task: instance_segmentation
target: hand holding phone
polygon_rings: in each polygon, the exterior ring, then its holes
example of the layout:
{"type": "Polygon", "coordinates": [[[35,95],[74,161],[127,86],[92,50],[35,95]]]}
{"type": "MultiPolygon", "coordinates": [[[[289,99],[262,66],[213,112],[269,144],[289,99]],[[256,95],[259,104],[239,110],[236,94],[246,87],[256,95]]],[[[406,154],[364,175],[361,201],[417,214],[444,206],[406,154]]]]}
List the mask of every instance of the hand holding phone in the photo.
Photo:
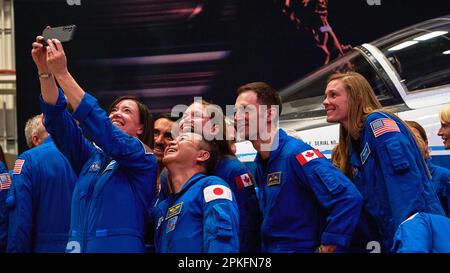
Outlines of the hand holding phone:
{"type": "Polygon", "coordinates": [[[45,42],[49,39],[57,39],[61,42],[66,42],[72,40],[76,27],[76,25],[70,25],[66,26],[62,26],[51,28],[45,28],[42,33],[42,35],[44,38],[43,44],[47,47],[47,42],[45,42]]]}

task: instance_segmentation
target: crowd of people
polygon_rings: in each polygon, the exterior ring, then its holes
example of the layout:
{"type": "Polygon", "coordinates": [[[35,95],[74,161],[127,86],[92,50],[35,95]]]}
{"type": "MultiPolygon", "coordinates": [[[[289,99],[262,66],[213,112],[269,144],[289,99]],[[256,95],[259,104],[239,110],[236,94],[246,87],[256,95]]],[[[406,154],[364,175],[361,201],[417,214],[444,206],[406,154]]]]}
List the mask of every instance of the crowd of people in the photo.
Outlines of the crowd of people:
{"type": "MultiPolygon", "coordinates": [[[[368,244],[378,243],[382,252],[450,252],[450,222],[449,216],[450,170],[431,164],[425,130],[417,122],[404,121],[381,105],[367,80],[357,72],[335,73],[328,80],[323,103],[329,123],[337,123],[340,127],[339,142],[329,160],[317,149],[294,137],[277,125],[282,106],[278,92],[267,83],[255,82],[240,86],[236,93],[234,122],[228,119],[209,102],[195,100],[185,111],[179,121],[168,114],[162,114],[153,121],[150,108],[135,97],[125,96],[114,100],[107,113],[101,109],[96,99],[79,85],[68,70],[66,57],[62,44],[54,38],[43,45],[43,37],[38,36],[32,46],[31,54],[38,71],[41,95],[40,100],[42,114],[32,117],[26,124],[25,133],[29,150],[18,156],[11,171],[1,164],[0,219],[0,252],[137,253],[149,252],[164,253],[314,253],[368,253],[368,244]],[[250,141],[257,152],[256,160],[248,166],[237,159],[234,144],[237,139],[250,141]]],[[[438,134],[443,138],[445,149],[450,149],[450,104],[440,111],[441,128],[438,134]]]]}

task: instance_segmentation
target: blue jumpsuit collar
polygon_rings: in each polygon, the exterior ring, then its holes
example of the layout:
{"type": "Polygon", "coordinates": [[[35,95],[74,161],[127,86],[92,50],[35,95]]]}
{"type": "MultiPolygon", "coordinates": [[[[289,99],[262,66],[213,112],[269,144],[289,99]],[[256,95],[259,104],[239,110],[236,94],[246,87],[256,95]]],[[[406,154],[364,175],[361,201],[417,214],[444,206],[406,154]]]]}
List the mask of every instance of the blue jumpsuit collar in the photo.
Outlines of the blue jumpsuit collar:
{"type": "MultiPolygon", "coordinates": [[[[271,151],[269,156],[268,161],[269,164],[273,162],[272,161],[276,159],[278,155],[283,149],[284,145],[287,141],[288,140],[288,136],[286,132],[283,129],[279,128],[277,132],[274,136],[275,140],[278,137],[279,143],[277,149],[271,151]]],[[[264,161],[261,157],[259,153],[258,153],[255,159],[256,163],[260,163],[264,161]]]]}
{"type": "Polygon", "coordinates": [[[45,139],[42,144],[50,143],[53,142],[51,137],[50,134],[45,138],[45,139]]]}
{"type": "Polygon", "coordinates": [[[202,173],[198,173],[194,175],[184,184],[179,192],[173,195],[175,197],[180,196],[192,185],[199,180],[205,177],[206,177],[206,175],[202,173]]]}

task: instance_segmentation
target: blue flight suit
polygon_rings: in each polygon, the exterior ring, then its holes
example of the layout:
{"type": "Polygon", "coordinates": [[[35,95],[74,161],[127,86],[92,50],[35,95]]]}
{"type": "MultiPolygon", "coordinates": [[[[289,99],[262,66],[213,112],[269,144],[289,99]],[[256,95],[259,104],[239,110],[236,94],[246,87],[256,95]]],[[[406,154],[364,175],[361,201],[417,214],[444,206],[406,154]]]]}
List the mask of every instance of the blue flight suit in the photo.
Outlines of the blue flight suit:
{"type": "Polygon", "coordinates": [[[353,184],[317,150],[302,141],[287,135],[281,128],[278,132],[278,147],[271,151],[268,159],[263,161],[259,154],[255,159],[257,163],[256,178],[260,186],[260,207],[263,212],[263,219],[261,231],[262,243],[262,252],[299,252],[312,253],[320,244],[347,247],[359,218],[362,205],[362,197],[353,184]]]}
{"type": "Polygon", "coordinates": [[[450,170],[446,168],[433,164],[430,159],[427,159],[427,164],[432,176],[432,184],[435,191],[447,216],[450,217],[450,170]]]}
{"type": "Polygon", "coordinates": [[[240,253],[258,252],[260,247],[260,225],[262,220],[262,216],[259,208],[254,185],[253,177],[243,163],[237,159],[229,156],[228,156],[223,159],[219,160],[213,173],[213,175],[223,179],[231,189],[236,198],[239,210],[239,235],[240,253]],[[243,185],[242,183],[242,179],[247,179],[250,181],[243,185]]]}
{"type": "Polygon", "coordinates": [[[171,194],[154,208],[154,221],[156,225],[155,240],[156,252],[163,253],[235,253],[239,251],[239,213],[235,197],[225,181],[217,177],[198,173],[190,178],[177,194],[171,194]]]}
{"type": "Polygon", "coordinates": [[[381,241],[382,250],[387,252],[391,249],[393,236],[400,223],[416,212],[425,212],[437,214],[443,214],[443,210],[432,188],[428,171],[425,162],[415,141],[405,125],[395,117],[383,112],[374,112],[368,116],[364,123],[364,127],[358,141],[354,141],[350,155],[350,162],[353,174],[353,181],[364,198],[364,206],[369,218],[373,219],[376,223],[381,241]]]}
{"type": "MultiPolygon", "coordinates": [[[[8,221],[8,217],[6,205],[6,200],[8,192],[8,189],[4,189],[0,188],[0,253],[2,253],[6,251],[7,239],[8,221]]],[[[0,175],[4,176],[9,172],[3,162],[0,161],[0,175]]]]}
{"type": "Polygon", "coordinates": [[[4,163],[0,161],[0,173],[7,173],[8,171],[4,163]]]}
{"type": "Polygon", "coordinates": [[[170,190],[168,185],[168,181],[167,176],[168,178],[168,172],[167,168],[164,168],[160,173],[160,182],[161,188],[159,194],[158,194],[153,202],[153,206],[155,207],[156,206],[161,202],[165,200],[170,194],[170,190]]]}
{"type": "Polygon", "coordinates": [[[450,253],[450,219],[440,215],[435,215],[427,213],[417,213],[402,223],[395,234],[393,245],[392,252],[403,253],[450,253]]]}
{"type": "Polygon", "coordinates": [[[73,191],[77,178],[68,161],[57,148],[49,135],[42,144],[19,155],[15,165],[21,165],[21,170],[13,171],[13,183],[8,195],[9,223],[7,252],[43,252],[64,253],[68,239],[68,234],[70,226],[70,209],[73,191]]]}
{"type": "Polygon", "coordinates": [[[157,164],[154,154],[140,140],[125,133],[114,126],[106,114],[99,106],[96,99],[86,92],[80,104],[72,116],[67,112],[64,98],[61,91],[56,105],[50,105],[41,100],[41,107],[45,116],[45,125],[48,131],[52,136],[57,146],[68,159],[78,176],[72,200],[70,238],[66,248],[66,252],[144,252],[144,238],[145,222],[151,218],[151,201],[153,200],[156,181],[157,164]],[[82,128],[96,145],[92,144],[83,137],[81,129],[75,124],[75,119],[79,121],[82,128]]]}
{"type": "MultiPolygon", "coordinates": [[[[258,202],[255,191],[253,177],[242,162],[235,158],[228,156],[219,160],[212,174],[224,180],[228,185],[236,197],[236,200],[238,205],[240,218],[239,219],[239,239],[240,253],[258,252],[260,248],[260,225],[262,220],[262,216],[258,206],[258,202]],[[251,178],[251,183],[247,183],[244,187],[239,179],[242,176],[251,178]]],[[[169,193],[167,182],[168,169],[164,169],[161,173],[160,177],[161,185],[161,192],[157,202],[160,202],[168,197],[169,193]]]]}

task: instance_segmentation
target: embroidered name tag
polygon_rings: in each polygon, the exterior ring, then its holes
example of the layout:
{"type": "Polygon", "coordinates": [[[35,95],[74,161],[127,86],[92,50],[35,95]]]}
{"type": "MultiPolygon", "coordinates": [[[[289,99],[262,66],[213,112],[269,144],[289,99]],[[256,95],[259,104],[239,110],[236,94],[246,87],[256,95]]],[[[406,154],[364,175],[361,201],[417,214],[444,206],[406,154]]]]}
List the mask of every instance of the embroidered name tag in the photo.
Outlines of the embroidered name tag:
{"type": "Polygon", "coordinates": [[[370,147],[369,147],[368,143],[366,143],[363,150],[360,155],[360,158],[363,165],[364,165],[369,156],[371,152],[370,147]]]}

